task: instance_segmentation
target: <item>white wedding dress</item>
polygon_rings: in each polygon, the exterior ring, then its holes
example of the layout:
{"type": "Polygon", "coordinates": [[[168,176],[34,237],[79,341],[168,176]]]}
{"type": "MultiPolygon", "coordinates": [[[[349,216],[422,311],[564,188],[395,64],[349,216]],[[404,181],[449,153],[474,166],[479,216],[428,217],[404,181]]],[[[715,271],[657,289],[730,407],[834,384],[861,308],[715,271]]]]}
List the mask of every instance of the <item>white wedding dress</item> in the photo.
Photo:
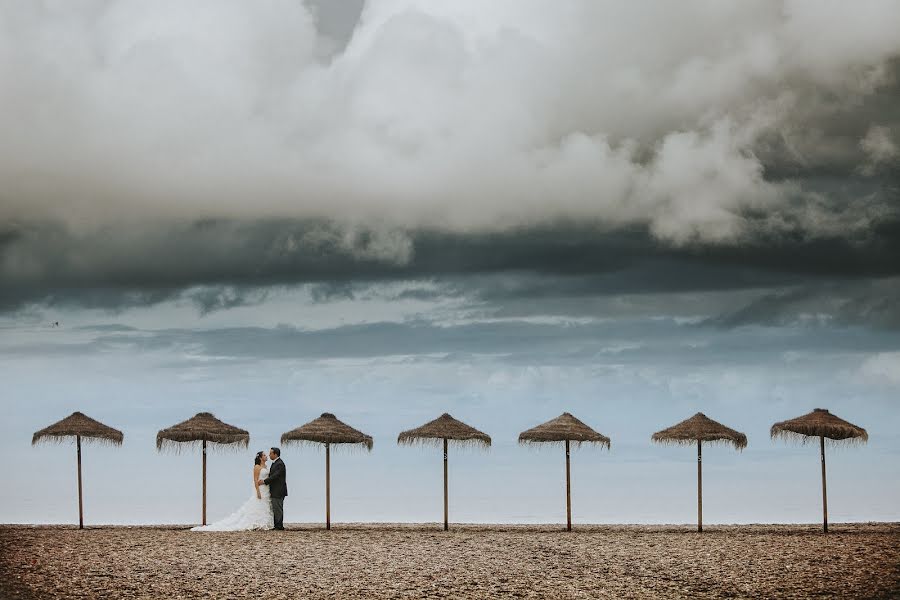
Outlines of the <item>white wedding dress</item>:
{"type": "MultiPolygon", "coordinates": [[[[260,485],[259,489],[261,498],[257,498],[255,488],[250,499],[246,502],[235,512],[221,520],[209,525],[194,527],[190,531],[241,531],[263,529],[272,529],[274,524],[269,485],[260,485]]],[[[266,467],[260,471],[258,478],[263,481],[268,475],[269,471],[266,467]]]]}

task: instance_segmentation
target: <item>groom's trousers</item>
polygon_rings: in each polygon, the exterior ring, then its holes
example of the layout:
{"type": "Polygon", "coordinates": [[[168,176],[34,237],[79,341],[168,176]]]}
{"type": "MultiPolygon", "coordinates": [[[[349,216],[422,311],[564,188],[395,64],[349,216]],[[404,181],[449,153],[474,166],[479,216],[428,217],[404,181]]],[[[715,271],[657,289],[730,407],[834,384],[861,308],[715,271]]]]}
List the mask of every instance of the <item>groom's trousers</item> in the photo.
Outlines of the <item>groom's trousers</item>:
{"type": "Polygon", "coordinates": [[[272,497],[271,502],[273,513],[274,527],[279,529],[283,527],[283,508],[284,498],[278,498],[272,497]]]}

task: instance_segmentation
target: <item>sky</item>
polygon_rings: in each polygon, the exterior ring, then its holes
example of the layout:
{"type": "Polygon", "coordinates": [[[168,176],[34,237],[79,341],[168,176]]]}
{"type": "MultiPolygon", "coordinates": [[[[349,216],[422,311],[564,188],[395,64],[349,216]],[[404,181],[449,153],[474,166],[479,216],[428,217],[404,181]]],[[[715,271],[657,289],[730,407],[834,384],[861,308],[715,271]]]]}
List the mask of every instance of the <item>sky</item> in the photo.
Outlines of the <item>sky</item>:
{"type": "MultiPolygon", "coordinates": [[[[374,0],[349,2],[80,0],[0,2],[0,408],[0,446],[17,483],[0,487],[0,522],[55,523],[77,519],[73,446],[31,446],[31,434],[77,410],[125,432],[123,447],[84,447],[85,519],[90,523],[195,523],[200,515],[200,455],[156,453],[155,432],[205,410],[250,432],[250,448],[209,454],[209,516],[222,518],[249,497],[254,452],[277,444],[280,434],[327,412],[375,437],[373,452],[336,450],[332,460],[332,520],[437,522],[442,516],[441,452],[435,448],[397,447],[396,435],[447,412],[492,436],[491,450],[450,449],[450,520],[458,522],[545,523],[565,520],[563,450],[518,446],[517,433],[568,411],[612,440],[611,450],[584,447],[572,452],[573,508],[575,523],[692,523],[697,514],[694,448],[651,445],[650,435],[700,411],[749,437],[745,451],[714,445],[703,451],[705,523],[816,522],[822,513],[818,447],[769,440],[770,425],[822,407],[868,430],[867,445],[827,448],[831,521],[900,521],[900,44],[898,3],[809,1],[658,3],[374,0]]],[[[319,522],[324,516],[324,454],[308,448],[283,448],[289,475],[288,522],[319,522]]]]}

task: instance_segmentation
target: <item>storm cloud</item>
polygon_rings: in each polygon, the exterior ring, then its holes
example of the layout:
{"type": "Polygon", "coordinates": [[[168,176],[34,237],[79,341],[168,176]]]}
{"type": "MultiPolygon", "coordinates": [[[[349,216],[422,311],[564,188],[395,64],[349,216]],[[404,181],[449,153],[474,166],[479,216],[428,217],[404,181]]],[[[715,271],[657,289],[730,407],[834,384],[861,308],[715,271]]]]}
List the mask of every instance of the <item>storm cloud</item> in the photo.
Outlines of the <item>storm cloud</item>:
{"type": "Polygon", "coordinates": [[[0,311],[18,310],[31,304],[121,308],[189,296],[203,312],[255,302],[273,285],[328,284],[521,272],[586,276],[605,293],[786,285],[824,276],[859,278],[897,275],[900,112],[900,41],[892,25],[900,20],[896,3],[769,2],[743,6],[690,2],[648,10],[614,3],[578,2],[548,10],[544,3],[435,3],[385,0],[335,7],[273,0],[262,11],[241,2],[159,2],[152,7],[128,0],[92,1],[71,4],[0,2],[0,79],[11,84],[0,86],[0,177],[0,311]]]}
{"type": "Polygon", "coordinates": [[[514,296],[535,299],[557,296],[575,297],[767,288],[819,284],[826,280],[873,281],[900,275],[900,236],[895,225],[874,228],[858,239],[831,236],[808,240],[801,236],[765,238],[754,243],[677,246],[659,244],[646,229],[606,231],[572,225],[482,234],[460,234],[435,231],[409,232],[343,228],[327,222],[267,222],[207,221],[170,227],[135,230],[109,227],[80,236],[59,225],[11,226],[0,240],[2,283],[0,287],[0,310],[15,311],[36,303],[52,307],[79,306],[112,309],[147,305],[186,296],[204,312],[251,303],[264,298],[268,287],[313,284],[316,300],[347,296],[374,284],[393,280],[434,281],[441,285],[423,291],[405,290],[404,294],[457,295],[474,294],[484,300],[507,300],[514,296]]]}

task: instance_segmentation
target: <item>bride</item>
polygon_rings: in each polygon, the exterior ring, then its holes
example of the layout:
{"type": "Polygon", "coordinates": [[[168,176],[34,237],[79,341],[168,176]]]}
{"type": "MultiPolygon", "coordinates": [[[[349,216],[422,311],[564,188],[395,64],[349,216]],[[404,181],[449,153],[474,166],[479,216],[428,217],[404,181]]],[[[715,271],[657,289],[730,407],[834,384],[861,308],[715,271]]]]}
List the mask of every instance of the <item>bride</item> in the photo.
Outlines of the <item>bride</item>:
{"type": "Polygon", "coordinates": [[[257,483],[268,476],[269,471],[266,465],[266,456],[264,452],[258,452],[254,458],[253,479],[255,490],[255,494],[235,512],[227,517],[210,525],[194,527],[190,531],[238,531],[260,529],[272,529],[274,525],[269,486],[257,483]]]}

